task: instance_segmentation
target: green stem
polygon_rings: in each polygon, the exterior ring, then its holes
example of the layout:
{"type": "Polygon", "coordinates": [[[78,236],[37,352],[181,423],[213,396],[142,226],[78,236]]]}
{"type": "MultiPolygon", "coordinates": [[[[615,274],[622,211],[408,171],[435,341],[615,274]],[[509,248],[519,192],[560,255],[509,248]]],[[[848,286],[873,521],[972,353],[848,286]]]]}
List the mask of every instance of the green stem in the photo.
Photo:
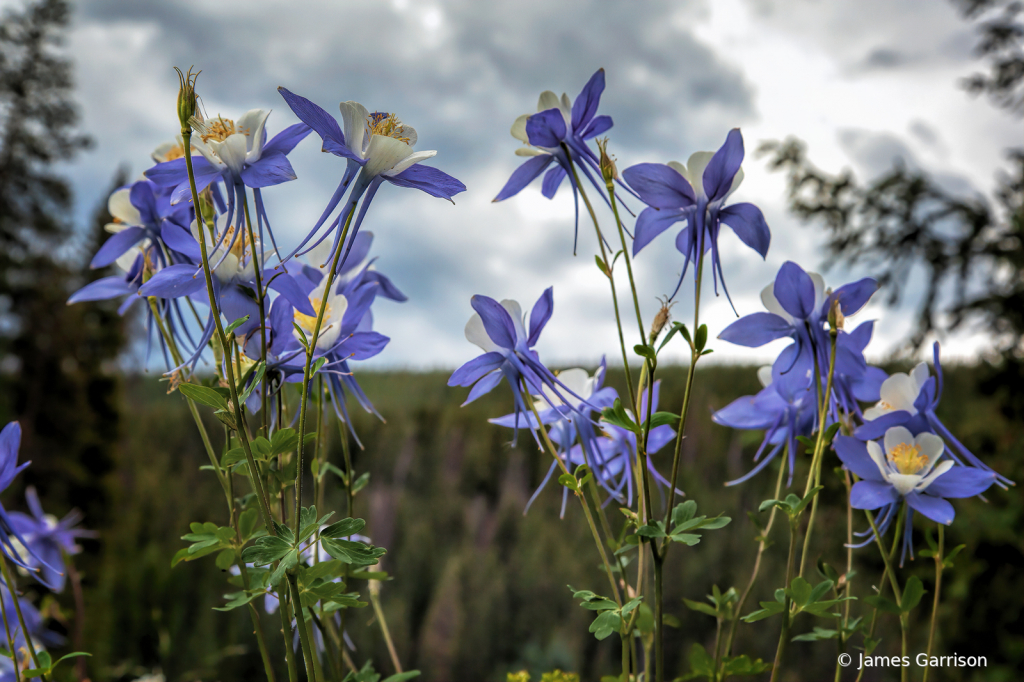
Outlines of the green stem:
{"type": "Polygon", "coordinates": [[[21,667],[17,657],[17,653],[12,635],[5,603],[4,600],[0,599],[0,613],[2,616],[9,650],[12,654],[14,666],[16,682],[21,682],[21,667]]]}
{"type": "MultiPolygon", "coordinates": [[[[870,512],[866,512],[871,526],[876,543],[882,555],[886,572],[896,600],[897,605],[902,604],[902,595],[892,565],[895,551],[903,529],[906,512],[906,502],[904,502],[899,511],[892,550],[887,555],[884,549],[873,518],[870,512]]],[[[901,629],[901,655],[907,657],[908,617],[906,613],[901,613],[899,618],[901,629]]],[[[901,672],[901,682],[907,682],[909,671],[907,667],[902,667],[901,672]]]]}
{"type": "MultiPolygon", "coordinates": [[[[818,423],[819,427],[811,468],[804,493],[805,497],[812,488],[820,485],[821,469],[825,446],[826,420],[828,412],[828,401],[831,394],[833,382],[836,356],[837,339],[838,335],[837,330],[833,330],[830,334],[830,360],[823,402],[820,407],[818,423]]],[[[820,495],[815,495],[812,500],[810,513],[801,556],[799,576],[803,577],[805,568],[820,495]]],[[[817,372],[817,361],[815,383],[820,384],[817,372]]]]}
{"type": "MultiPolygon", "coordinates": [[[[620,608],[623,604],[617,583],[610,565],[604,545],[585,498],[581,492],[577,490],[574,494],[580,502],[593,537],[598,549],[616,602],[620,608]]],[[[568,470],[551,441],[546,430],[541,426],[538,430],[549,453],[554,459],[565,475],[574,476],[568,470]]],[[[532,397],[525,389],[523,392],[525,401],[529,404],[537,423],[542,424],[532,397]]]]}
{"type": "MultiPolygon", "coordinates": [[[[657,682],[664,682],[665,674],[663,636],[663,571],[664,557],[654,556],[655,592],[655,615],[656,625],[655,654],[656,678],[657,682]]],[[[655,542],[652,538],[652,547],[655,542]]]]}
{"type": "MultiPolygon", "coordinates": [[[[575,184],[583,200],[594,225],[600,251],[610,285],[617,328],[624,365],[624,370],[634,415],[639,413],[637,399],[632,382],[617,296],[612,270],[612,264],[607,255],[604,241],[595,212],[591,203],[579,180],[579,176],[574,164],[570,163],[570,167],[572,171],[575,184]]],[[[563,143],[563,149],[570,158],[569,151],[563,143]]],[[[643,339],[643,333],[641,328],[641,338],[643,339]]]]}
{"type": "Polygon", "coordinates": [[[622,252],[626,265],[633,301],[635,313],[639,329],[640,336],[642,343],[646,344],[647,340],[640,310],[637,289],[631,265],[631,259],[625,237],[623,225],[619,215],[614,189],[614,179],[606,182],[610,203],[616,222],[618,232],[622,246],[622,252]]]}
{"type": "MultiPolygon", "coordinates": [[[[220,342],[225,354],[229,353],[229,348],[220,317],[206,245],[206,231],[202,224],[204,220],[195,183],[190,141],[192,133],[191,128],[183,127],[181,131],[188,175],[192,194],[193,206],[196,213],[202,263],[213,318],[220,342]]],[[[276,536],[276,530],[271,514],[268,499],[262,485],[260,471],[253,457],[245,427],[231,361],[228,356],[224,363],[232,401],[232,405],[239,435],[249,468],[251,481],[259,503],[265,525],[269,535],[276,536]]]]}
{"type": "Polygon", "coordinates": [[[290,589],[293,606],[302,649],[307,677],[310,682],[317,682],[317,668],[308,630],[308,625],[306,621],[297,583],[296,575],[288,575],[286,579],[290,589]]]}
{"type": "MultiPolygon", "coordinates": [[[[768,545],[768,538],[778,511],[778,507],[772,506],[768,521],[762,533],[753,569],[749,581],[738,602],[732,619],[724,650],[724,657],[728,658],[730,656],[737,626],[741,613],[758,577],[763,555],[768,545]]],[[[775,488],[774,498],[778,500],[785,471],[785,465],[780,461],[779,472],[775,488]]]]}
{"type": "MultiPolygon", "coordinates": [[[[262,277],[261,272],[264,266],[264,254],[263,245],[261,241],[258,264],[255,243],[255,239],[250,216],[247,193],[243,184],[243,205],[246,227],[253,261],[260,319],[261,359],[265,366],[267,358],[267,330],[265,304],[265,292],[262,285],[262,277]]],[[[265,372],[261,385],[261,412],[263,424],[264,436],[270,438],[270,423],[268,409],[268,379],[265,372]]]]}
{"type": "Polygon", "coordinates": [[[940,523],[938,527],[938,549],[935,555],[935,583],[932,612],[926,654],[926,665],[923,676],[923,682],[927,682],[930,669],[930,663],[937,627],[941,588],[944,557],[944,525],[940,523]]]}
{"type": "Polygon", "coordinates": [[[313,359],[328,301],[331,295],[341,255],[346,248],[347,237],[355,212],[357,200],[352,200],[349,205],[349,212],[327,277],[327,282],[322,297],[312,336],[308,341],[303,377],[302,394],[300,405],[299,436],[297,451],[297,465],[295,483],[294,532],[298,537],[302,491],[303,469],[303,459],[305,428],[310,376],[313,359]]]}
{"type": "MultiPolygon", "coordinates": [[[[31,635],[26,625],[17,592],[17,586],[12,573],[10,571],[6,557],[0,557],[0,567],[9,592],[13,602],[22,633],[25,638],[27,647],[35,667],[37,669],[41,667],[39,661],[31,635]]],[[[48,679],[45,674],[40,677],[44,682],[48,679]]]]}
{"type": "Polygon", "coordinates": [[[369,590],[371,603],[378,622],[388,650],[390,658],[396,674],[401,674],[403,671],[383,610],[380,603],[379,592],[380,588],[379,581],[370,581],[369,590]]]}
{"type": "Polygon", "coordinates": [[[784,618],[783,624],[771,674],[770,682],[776,682],[778,677],[789,636],[792,615],[791,610],[792,601],[789,594],[790,586],[793,576],[796,548],[798,523],[796,519],[790,519],[790,539],[785,582],[786,595],[783,614],[784,618]]]}
{"type": "Polygon", "coordinates": [[[287,592],[282,592],[278,594],[279,602],[279,611],[282,623],[282,634],[285,646],[285,653],[286,661],[289,677],[289,682],[298,682],[298,677],[297,664],[294,653],[292,632],[291,630],[289,601],[287,592]]]}

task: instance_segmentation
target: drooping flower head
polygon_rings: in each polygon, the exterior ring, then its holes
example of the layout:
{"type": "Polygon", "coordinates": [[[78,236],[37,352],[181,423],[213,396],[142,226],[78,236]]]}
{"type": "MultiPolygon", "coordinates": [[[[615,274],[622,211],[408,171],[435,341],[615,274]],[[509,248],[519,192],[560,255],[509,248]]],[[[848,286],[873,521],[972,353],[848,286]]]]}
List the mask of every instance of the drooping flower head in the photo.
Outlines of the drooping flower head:
{"type": "Polygon", "coordinates": [[[464,405],[491,391],[504,377],[512,390],[515,408],[512,427],[516,429],[514,443],[520,427],[535,429],[536,423],[522,396],[523,389],[543,395],[546,388],[561,399],[565,407],[572,405],[569,398],[576,398],[582,404],[589,404],[557,378],[540,360],[533,348],[551,316],[553,308],[553,289],[548,287],[531,310],[528,325],[519,302],[507,299],[500,302],[479,294],[470,300],[475,312],[465,327],[466,338],[485,352],[456,370],[449,379],[448,386],[473,386],[464,405]]]}
{"type": "MultiPolygon", "coordinates": [[[[436,197],[448,199],[465,190],[465,185],[453,177],[435,168],[419,163],[435,155],[436,151],[414,151],[418,136],[414,128],[405,124],[393,113],[369,111],[358,102],[348,101],[340,104],[344,130],[330,114],[309,100],[279,86],[280,93],[294,113],[320,136],[323,142],[322,151],[348,160],[346,170],[335,192],[317,223],[291,255],[302,250],[334,211],[351,184],[352,190],[344,209],[317,242],[322,241],[336,231],[334,244],[330,252],[332,256],[339,247],[341,232],[339,226],[344,224],[359,200],[363,198],[362,206],[354,220],[350,237],[358,235],[361,224],[372,199],[383,181],[402,187],[413,187],[436,197]]],[[[339,267],[345,264],[349,251],[355,242],[350,238],[339,261],[339,267]]]]}
{"type": "Polygon", "coordinates": [[[854,435],[862,440],[872,440],[878,438],[895,426],[902,426],[915,435],[927,432],[936,434],[952,444],[954,448],[948,452],[957,463],[964,464],[964,460],[984,471],[994,473],[996,484],[1004,488],[1015,483],[1004,476],[996,473],[962,444],[937,417],[936,410],[942,395],[943,379],[939,342],[933,344],[934,377],[930,373],[926,362],[919,363],[911,373],[894,373],[881,384],[879,403],[863,412],[865,423],[856,430],[854,435]]]}
{"type": "Polygon", "coordinates": [[[572,103],[564,92],[560,99],[553,91],[545,91],[540,95],[536,114],[525,114],[517,118],[511,129],[512,136],[527,145],[516,150],[516,155],[531,157],[515,171],[493,201],[497,202],[516,195],[554,162],[557,164],[545,174],[542,185],[542,194],[549,199],[553,198],[564,179],[568,177],[573,193],[576,212],[574,239],[574,254],[578,235],[579,202],[574,167],[588,179],[607,204],[606,187],[603,182],[599,158],[586,142],[609,129],[614,125],[610,116],[596,114],[605,85],[604,69],[598,69],[572,103]]]}
{"type": "Polygon", "coordinates": [[[624,170],[623,176],[629,185],[648,206],[637,218],[633,248],[634,256],[675,222],[686,221],[686,226],[677,235],[676,246],[685,259],[679,282],[670,298],[674,298],[690,264],[694,265],[696,279],[698,262],[710,250],[712,275],[716,293],[719,281],[728,298],[718,247],[718,238],[722,223],[728,225],[743,242],[764,258],[770,244],[770,232],[760,209],[748,202],[725,207],[724,203],[742,181],[743,141],[739,129],[733,129],[718,152],[698,152],[692,155],[685,166],[677,162],[667,164],[647,163],[638,164],[624,170]]]}
{"type": "Polygon", "coordinates": [[[933,521],[947,525],[953,522],[955,511],[946,498],[963,498],[980,494],[996,481],[995,473],[977,468],[958,465],[951,459],[941,459],[945,451],[943,440],[932,433],[922,432],[915,436],[904,426],[896,426],[885,431],[882,445],[873,440],[864,442],[853,437],[836,436],[835,449],[845,467],[862,479],[852,487],[850,498],[852,508],[869,510],[882,509],[878,523],[879,533],[884,534],[897,513],[900,502],[906,500],[907,508],[901,558],[909,550],[913,559],[913,549],[911,545],[912,512],[917,511],[933,521]]]}

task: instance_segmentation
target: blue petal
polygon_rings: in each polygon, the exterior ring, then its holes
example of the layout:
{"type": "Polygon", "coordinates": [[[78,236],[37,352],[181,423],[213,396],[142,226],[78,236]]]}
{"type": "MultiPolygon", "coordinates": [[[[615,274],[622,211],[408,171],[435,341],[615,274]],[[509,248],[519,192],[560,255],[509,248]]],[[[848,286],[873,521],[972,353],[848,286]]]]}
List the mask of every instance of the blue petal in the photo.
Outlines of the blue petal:
{"type": "Polygon", "coordinates": [[[530,145],[545,148],[558,148],[566,136],[567,131],[565,121],[560,109],[552,108],[533,115],[528,118],[526,125],[526,132],[530,145]]]}
{"type": "Polygon", "coordinates": [[[768,250],[770,242],[770,232],[761,210],[751,203],[740,203],[723,208],[719,214],[720,220],[731,228],[742,241],[764,258],[768,250]]]}
{"type": "Polygon", "coordinates": [[[575,100],[572,107],[571,116],[572,127],[574,131],[579,131],[596,113],[605,85],[605,76],[604,69],[602,68],[594,73],[575,100]]]}
{"type": "MultiPolygon", "coordinates": [[[[202,192],[208,186],[222,177],[220,170],[207,162],[202,156],[193,158],[195,184],[197,193],[202,192]]],[[[190,202],[192,198],[191,185],[186,177],[173,191],[171,195],[171,204],[177,204],[183,201],[190,202]]]]}
{"type": "Polygon", "coordinates": [[[628,184],[646,204],[655,208],[680,208],[694,205],[696,200],[693,189],[687,180],[678,172],[667,164],[641,163],[626,169],[621,173],[628,184]]]}
{"type": "Polygon", "coordinates": [[[462,182],[438,169],[420,164],[414,164],[398,175],[390,176],[384,176],[388,181],[398,186],[418,189],[435,197],[446,199],[451,201],[454,196],[466,190],[466,186],[462,182]]]}
{"type": "Polygon", "coordinates": [[[338,348],[342,354],[355,360],[364,360],[376,356],[385,348],[390,338],[377,332],[370,331],[368,332],[356,332],[347,337],[338,348]]]}
{"type": "Polygon", "coordinates": [[[861,478],[867,480],[881,482],[885,481],[876,463],[870,457],[865,443],[853,437],[838,435],[834,442],[834,449],[845,467],[861,478]]]}
{"type": "Polygon", "coordinates": [[[909,412],[901,410],[889,413],[872,420],[866,422],[854,431],[854,436],[859,439],[864,441],[877,439],[883,437],[886,431],[892,427],[905,424],[911,417],[909,412]]]}
{"type": "Polygon", "coordinates": [[[807,320],[814,312],[815,290],[813,281],[801,267],[792,261],[787,261],[780,269],[774,283],[773,293],[785,311],[798,320],[807,320]]]}
{"type": "Polygon", "coordinates": [[[296,175],[287,157],[282,152],[272,154],[265,154],[256,162],[243,168],[241,177],[246,186],[256,189],[273,186],[296,179],[296,175]]]}
{"type": "Polygon", "coordinates": [[[506,184],[495,198],[494,202],[501,201],[517,194],[537,177],[550,164],[554,157],[548,154],[542,154],[531,158],[519,166],[510,177],[506,184]]]}
{"type": "Polygon", "coordinates": [[[741,167],[744,156],[744,149],[741,131],[737,128],[730,131],[724,144],[714,155],[705,169],[702,178],[705,194],[711,202],[724,197],[731,188],[735,176],[741,167]]]}
{"type": "Polygon", "coordinates": [[[133,286],[120,276],[111,276],[94,281],[83,287],[70,296],[67,302],[69,305],[80,302],[105,300],[132,293],[134,290],[133,286]]]}
{"type": "Polygon", "coordinates": [[[301,141],[311,132],[311,128],[305,123],[298,123],[286,128],[269,141],[263,148],[263,154],[276,153],[287,154],[301,141]]]}
{"type": "MultiPolygon", "coordinates": [[[[183,178],[187,179],[187,166],[185,157],[181,157],[170,161],[160,163],[145,171],[144,176],[160,187],[174,187],[181,184],[183,178]]],[[[198,159],[193,158],[193,165],[194,169],[198,159]]]]}
{"type": "Polygon", "coordinates": [[[894,502],[899,499],[899,494],[892,485],[887,482],[882,482],[866,480],[856,482],[850,494],[850,503],[853,508],[872,510],[894,502]]]}
{"type": "Polygon", "coordinates": [[[966,466],[954,466],[936,479],[925,489],[928,494],[944,498],[963,498],[975,496],[987,490],[996,480],[996,473],[966,466]]]}
{"type": "Polygon", "coordinates": [[[839,300],[840,308],[844,316],[853,315],[863,307],[878,288],[877,282],[871,278],[864,278],[855,282],[844,285],[833,292],[826,303],[823,313],[827,314],[831,307],[833,300],[839,300]]]}
{"type": "Polygon", "coordinates": [[[319,313],[313,309],[308,297],[304,292],[302,288],[295,280],[292,276],[286,273],[282,273],[273,277],[268,285],[270,289],[274,290],[281,294],[301,313],[310,316],[315,316],[319,313]]]}
{"type": "Polygon", "coordinates": [[[282,86],[278,90],[295,115],[318,134],[323,139],[323,150],[337,155],[363,162],[347,145],[342,131],[335,118],[329,114],[325,110],[309,100],[293,93],[282,86]]]}
{"type": "Polygon", "coordinates": [[[14,478],[14,474],[7,475],[16,467],[22,432],[19,422],[13,421],[7,424],[0,433],[0,490],[5,489],[14,478]]]}
{"type": "Polygon", "coordinates": [[[139,294],[143,296],[154,296],[168,299],[191,295],[205,289],[205,282],[201,272],[197,275],[197,266],[192,264],[176,264],[163,269],[158,272],[139,289],[139,294]]]}
{"type": "Polygon", "coordinates": [[[755,396],[742,396],[713,414],[711,419],[716,423],[731,428],[744,430],[753,429],[766,429],[772,426],[778,419],[778,414],[765,411],[759,404],[755,396]]]}
{"type": "Polygon", "coordinates": [[[113,263],[120,256],[137,243],[145,236],[145,229],[133,226],[125,229],[109,237],[97,252],[90,263],[91,268],[101,268],[113,263]]]}
{"type": "Polygon", "coordinates": [[[641,212],[636,222],[632,252],[634,256],[651,241],[675,223],[686,218],[687,211],[679,209],[660,209],[652,207],[648,207],[641,212]]]}
{"type": "Polygon", "coordinates": [[[553,199],[561,183],[566,176],[566,171],[560,166],[556,166],[547,171],[542,183],[542,195],[549,199],[553,199]]]}
{"type": "Polygon", "coordinates": [[[606,115],[602,115],[594,118],[584,131],[580,134],[580,138],[584,140],[588,140],[610,129],[613,125],[613,121],[612,117],[606,115]]]}
{"type": "Polygon", "coordinates": [[[462,405],[464,406],[472,402],[481,396],[491,391],[500,382],[503,377],[501,372],[496,371],[479,380],[472,388],[467,398],[462,405]]]}
{"type": "Polygon", "coordinates": [[[147,225],[154,225],[159,219],[156,201],[153,191],[154,183],[147,181],[139,181],[132,184],[130,192],[129,199],[131,204],[139,211],[142,222],[147,225]]]}
{"type": "Polygon", "coordinates": [[[193,262],[197,262],[201,261],[201,252],[199,244],[189,231],[173,223],[165,222],[161,228],[161,238],[169,248],[190,258],[193,262]]]}
{"type": "Polygon", "coordinates": [[[531,310],[529,330],[528,347],[533,347],[538,340],[540,334],[552,315],[553,309],[553,287],[548,287],[542,294],[531,310]]]}
{"type": "Polygon", "coordinates": [[[482,295],[474,295],[471,300],[471,306],[481,317],[485,330],[492,341],[500,347],[511,349],[516,345],[516,333],[514,324],[508,311],[499,303],[493,299],[482,295]]]}
{"type": "Polygon", "coordinates": [[[487,374],[499,368],[505,356],[497,352],[488,352],[466,363],[455,371],[448,380],[448,386],[470,386],[487,374]]]}
{"type": "Polygon", "coordinates": [[[920,513],[932,520],[945,525],[949,525],[953,520],[955,516],[955,512],[952,506],[947,500],[929,495],[911,491],[905,497],[909,506],[920,513]]]}
{"type": "Polygon", "coordinates": [[[784,338],[793,334],[793,326],[783,318],[772,313],[758,312],[746,316],[730,324],[719,336],[721,340],[748,347],[758,347],[780,338],[784,338]]]}

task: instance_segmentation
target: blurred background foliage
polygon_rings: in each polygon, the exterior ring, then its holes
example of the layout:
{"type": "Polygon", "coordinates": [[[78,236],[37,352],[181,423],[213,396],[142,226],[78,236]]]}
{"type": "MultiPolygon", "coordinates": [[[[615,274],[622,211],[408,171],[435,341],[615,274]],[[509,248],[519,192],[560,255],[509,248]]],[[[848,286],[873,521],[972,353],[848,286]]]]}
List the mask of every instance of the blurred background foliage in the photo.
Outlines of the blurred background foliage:
{"type": "MultiPolygon", "coordinates": [[[[244,612],[213,613],[227,585],[212,559],[169,566],[190,521],[224,521],[219,493],[211,476],[200,474],[204,453],[181,397],[151,375],[121,373],[122,357],[139,321],[120,318],[109,304],[63,305],[69,293],[100,274],[85,267],[109,220],[103,201],[91,228],[77,231],[69,220],[72,192],[52,168],[89,143],[76,129],[70,63],[56,51],[69,18],[67,2],[42,0],[5,12],[0,27],[0,421],[19,418],[25,431],[21,457],[34,463],[4,497],[8,509],[21,508],[23,486],[35,484],[48,511],[60,516],[76,506],[86,513],[85,525],[100,532],[77,560],[84,584],[85,625],[81,647],[95,654],[86,664],[93,680],[122,680],[160,669],[171,680],[256,680],[262,675],[244,612]]],[[[365,390],[388,420],[386,425],[360,412],[353,419],[366,449],[355,451],[355,467],[372,475],[356,506],[374,543],[389,548],[382,567],[395,577],[381,590],[385,613],[406,668],[420,668],[426,680],[503,680],[508,671],[572,670],[588,681],[616,670],[617,642],[597,642],[587,631],[590,614],[572,601],[567,585],[600,590],[603,581],[584,521],[572,505],[560,521],[561,489],[551,483],[525,517],[522,509],[550,464],[525,435],[511,448],[510,432],[485,421],[510,409],[501,391],[460,409],[463,392],[445,387],[445,373],[361,373],[365,390]]],[[[793,211],[830,229],[832,260],[872,259],[884,281],[897,288],[909,258],[926,264],[936,293],[950,281],[983,283],[942,315],[942,295],[925,300],[911,347],[931,332],[965,324],[992,331],[997,351],[974,366],[948,367],[940,418],[979,456],[1013,480],[1024,481],[1024,377],[1021,344],[1022,241],[1020,153],[1016,150],[996,205],[948,197],[924,175],[901,168],[865,185],[848,175],[830,177],[813,168],[798,141],[774,145],[771,164],[790,173],[793,211]]],[[[686,440],[681,485],[704,513],[732,516],[733,526],[669,557],[667,606],[682,626],[667,633],[669,664],[682,673],[690,644],[712,645],[714,622],[682,605],[682,597],[699,600],[713,587],[744,586],[754,557],[756,528],[746,515],[771,494],[771,472],[733,490],[721,485],[747,470],[759,436],[737,433],[710,423],[710,411],[758,388],[753,368],[718,365],[701,369],[686,440]]],[[[1013,680],[1024,667],[1024,503],[1017,488],[959,502],[947,543],[968,545],[944,583],[940,650],[988,657],[988,668],[969,671],[946,669],[943,679],[1013,680]]],[[[957,2],[968,18],[981,17],[979,52],[992,69],[965,83],[1017,116],[1021,107],[1020,4],[973,0],[957,2]]],[[[843,564],[844,491],[830,478],[816,550],[833,565],[843,564]]],[[[367,608],[347,620],[360,659],[370,656],[387,672],[387,652],[367,608]]],[[[800,643],[792,647],[801,662],[788,679],[822,679],[832,676],[832,647],[800,643]]],[[[736,651],[770,659],[778,631],[740,624],[736,651]]],[[[53,600],[29,586],[57,629],[71,633],[76,611],[70,593],[53,600]]],[[[856,552],[855,594],[864,595],[882,567],[870,547],[856,552]]],[[[754,597],[766,600],[781,582],[781,546],[773,547],[754,597]]],[[[683,369],[663,371],[662,405],[679,405],[683,369]]],[[[895,623],[885,620],[880,654],[899,650],[895,623]]],[[[906,568],[932,585],[932,562],[918,559],[906,568]]],[[[333,430],[328,440],[332,462],[341,462],[339,434],[333,430]]],[[[613,369],[608,380],[622,391],[622,378],[613,369]]],[[[328,497],[328,507],[341,510],[344,501],[328,497]]]]}

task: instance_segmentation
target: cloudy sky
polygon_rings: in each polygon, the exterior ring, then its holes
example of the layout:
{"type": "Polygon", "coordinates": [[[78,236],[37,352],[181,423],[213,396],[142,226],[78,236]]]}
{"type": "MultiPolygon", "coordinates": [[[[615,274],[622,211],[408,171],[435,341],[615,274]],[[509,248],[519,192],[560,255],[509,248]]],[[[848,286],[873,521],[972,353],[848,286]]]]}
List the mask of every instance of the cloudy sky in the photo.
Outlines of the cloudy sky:
{"type": "MultiPolygon", "coordinates": [[[[596,242],[591,224],[581,219],[579,256],[573,258],[573,207],[566,185],[551,202],[535,186],[500,204],[490,202],[521,160],[508,128],[517,116],[534,110],[541,90],[576,95],[595,69],[605,67],[608,81],[599,112],[613,116],[611,147],[621,168],[647,161],[685,160],[693,151],[718,149],[730,128],[741,127],[746,144],[745,181],[732,199],[761,207],[773,232],[766,262],[725,231],[720,242],[726,278],[740,314],[761,310],[758,293],[786,259],[816,270],[821,264],[821,233],[801,225],[785,212],[784,179],[751,154],[761,141],[794,135],[806,141],[815,164],[832,173],[849,166],[862,179],[882,173],[899,155],[968,193],[990,193],[1004,148],[1020,141],[1019,121],[957,89],[957,80],[982,67],[971,55],[975,34],[950,3],[907,0],[640,2],[521,0],[514,3],[392,0],[284,3],[263,0],[156,3],[85,0],[77,5],[68,50],[76,61],[83,128],[95,138],[95,146],[66,169],[76,188],[78,218],[84,225],[120,165],[137,174],[148,168],[151,149],[174,137],[177,79],[171,66],[202,68],[198,86],[208,114],[234,118],[252,108],[274,109],[267,124],[271,134],[297,121],[275,90],[280,84],[336,113],[341,100],[357,100],[372,110],[391,111],[419,131],[418,149],[437,149],[432,164],[462,180],[469,189],[452,203],[388,185],[378,194],[363,229],[373,230],[378,264],[411,299],[402,306],[382,299],[375,306],[376,328],[393,339],[374,366],[454,367],[477,354],[462,336],[475,293],[532,303],[548,285],[554,285],[555,313],[538,348],[553,365],[618,356],[607,286],[592,263],[596,242]]],[[[323,153],[314,133],[290,155],[299,179],[264,192],[278,238],[291,245],[313,225],[341,176],[341,160],[323,153]]],[[[654,297],[672,290],[681,266],[672,230],[646,248],[636,262],[646,323],[659,307],[654,297]]],[[[860,319],[879,319],[871,355],[881,358],[905,336],[907,313],[870,305],[860,319]]],[[[735,317],[724,298],[706,298],[702,313],[713,337],[735,317]]],[[[715,359],[769,359],[778,347],[751,352],[717,341],[715,359]]],[[[946,341],[947,355],[972,356],[982,340],[963,335],[946,341]]],[[[692,283],[672,311],[678,320],[692,320],[692,283]]],[[[832,272],[826,278],[834,286],[871,272],[832,272]]]]}

